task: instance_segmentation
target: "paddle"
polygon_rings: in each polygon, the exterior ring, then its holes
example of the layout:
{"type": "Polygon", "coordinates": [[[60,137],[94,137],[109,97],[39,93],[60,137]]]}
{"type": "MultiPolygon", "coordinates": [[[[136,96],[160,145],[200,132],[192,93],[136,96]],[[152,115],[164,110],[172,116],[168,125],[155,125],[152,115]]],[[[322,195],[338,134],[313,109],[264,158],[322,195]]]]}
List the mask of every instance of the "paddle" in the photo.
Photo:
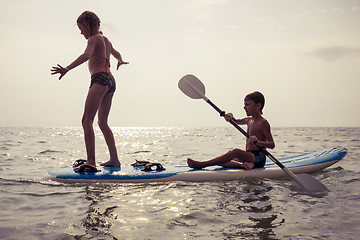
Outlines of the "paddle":
{"type": "MultiPolygon", "coordinates": [[[[299,175],[295,175],[292,171],[287,168],[266,150],[266,148],[262,146],[256,141],[254,143],[259,149],[261,151],[276,164],[292,179],[295,187],[299,187],[299,186],[308,191],[317,192],[329,191],[329,189],[316,179],[310,175],[304,174],[299,175]]],[[[220,109],[205,96],[205,87],[203,83],[196,77],[190,74],[181,78],[178,84],[178,86],[183,93],[189,97],[195,99],[203,99],[215,109],[219,113],[221,117],[225,117],[225,112],[220,109]]],[[[247,132],[242,129],[235,121],[231,120],[230,119],[230,123],[241,132],[244,136],[248,138],[250,137],[247,132]]]]}

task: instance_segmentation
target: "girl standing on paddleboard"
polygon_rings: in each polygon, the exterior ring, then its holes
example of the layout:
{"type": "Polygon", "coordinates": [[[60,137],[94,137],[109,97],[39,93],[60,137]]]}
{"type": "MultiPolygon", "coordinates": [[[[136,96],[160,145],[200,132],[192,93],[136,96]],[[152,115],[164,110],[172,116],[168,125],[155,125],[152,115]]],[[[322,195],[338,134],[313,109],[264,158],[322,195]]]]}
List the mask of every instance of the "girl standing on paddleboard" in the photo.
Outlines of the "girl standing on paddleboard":
{"type": "Polygon", "coordinates": [[[97,171],[95,159],[95,139],[93,127],[93,123],[96,113],[98,113],[98,124],[103,134],[109,150],[110,156],[110,160],[100,165],[105,166],[121,166],[118,157],[113,134],[108,124],[108,116],[110,111],[112,100],[116,87],[115,79],[110,71],[110,55],[112,55],[118,60],[117,69],[122,65],[129,63],[123,61],[120,53],[114,49],[111,43],[103,34],[100,30],[100,20],[96,14],[89,11],[85,11],[77,18],[77,24],[82,34],[87,40],[87,46],[84,52],[73,62],[65,68],[58,64],[57,66],[52,68],[52,74],[60,74],[59,80],[69,71],[74,68],[89,60],[88,66],[91,76],[91,82],[89,91],[86,99],[82,122],[84,133],[87,156],[87,162],[74,170],[81,172],[86,172],[97,171]]]}

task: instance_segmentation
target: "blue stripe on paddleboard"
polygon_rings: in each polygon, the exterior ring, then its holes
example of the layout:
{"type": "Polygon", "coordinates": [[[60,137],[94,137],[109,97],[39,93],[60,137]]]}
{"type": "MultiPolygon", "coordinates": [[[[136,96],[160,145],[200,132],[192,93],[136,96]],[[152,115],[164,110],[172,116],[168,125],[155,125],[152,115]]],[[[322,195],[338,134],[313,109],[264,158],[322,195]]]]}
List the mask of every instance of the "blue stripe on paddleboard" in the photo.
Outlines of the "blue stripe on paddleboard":
{"type": "MultiPolygon", "coordinates": [[[[313,165],[341,159],[347,154],[347,149],[343,147],[333,147],[335,148],[330,148],[319,151],[304,154],[295,156],[282,158],[278,159],[285,167],[290,168],[313,165]]],[[[265,168],[269,168],[276,167],[278,166],[270,160],[268,158],[266,163],[265,168]]]]}
{"type": "Polygon", "coordinates": [[[145,172],[140,170],[143,168],[136,168],[129,166],[124,166],[115,170],[111,167],[102,167],[98,168],[101,172],[96,172],[78,173],[74,172],[72,168],[65,168],[54,170],[49,172],[49,174],[57,178],[66,179],[147,179],[164,178],[173,176],[180,172],[185,172],[191,169],[186,166],[178,166],[180,167],[172,166],[167,166],[167,171],[157,171],[145,172]]]}

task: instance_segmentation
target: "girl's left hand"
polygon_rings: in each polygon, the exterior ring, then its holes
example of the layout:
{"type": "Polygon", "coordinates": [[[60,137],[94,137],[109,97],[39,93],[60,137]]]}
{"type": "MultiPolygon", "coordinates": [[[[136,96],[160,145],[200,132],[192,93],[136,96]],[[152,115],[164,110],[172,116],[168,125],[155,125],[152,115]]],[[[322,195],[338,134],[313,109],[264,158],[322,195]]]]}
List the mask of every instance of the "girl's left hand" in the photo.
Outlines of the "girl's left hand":
{"type": "Polygon", "coordinates": [[[52,73],[51,73],[52,75],[56,74],[60,74],[59,80],[61,80],[61,79],[69,70],[67,68],[63,68],[62,66],[58,64],[57,67],[54,67],[51,69],[52,73]]]}
{"type": "Polygon", "coordinates": [[[125,64],[129,64],[129,62],[119,61],[118,62],[117,67],[117,71],[121,65],[125,64]]]}

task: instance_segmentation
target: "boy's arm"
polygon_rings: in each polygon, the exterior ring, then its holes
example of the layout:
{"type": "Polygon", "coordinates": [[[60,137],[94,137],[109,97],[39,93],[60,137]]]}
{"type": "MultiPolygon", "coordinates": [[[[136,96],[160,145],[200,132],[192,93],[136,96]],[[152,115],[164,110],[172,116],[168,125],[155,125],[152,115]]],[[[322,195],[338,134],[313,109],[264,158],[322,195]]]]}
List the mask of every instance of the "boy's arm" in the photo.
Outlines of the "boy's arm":
{"type": "Polygon", "coordinates": [[[227,113],[225,116],[225,120],[229,122],[231,120],[232,120],[238,124],[240,125],[244,125],[248,123],[251,118],[249,117],[241,119],[236,119],[234,118],[232,113],[227,113]]]}
{"type": "Polygon", "coordinates": [[[237,124],[242,125],[248,124],[248,123],[251,118],[249,117],[245,117],[247,118],[240,119],[236,119],[234,120],[237,124]]]}
{"type": "Polygon", "coordinates": [[[275,143],[272,136],[271,132],[271,128],[270,125],[266,119],[263,124],[263,131],[266,141],[257,141],[264,147],[272,149],[275,148],[275,143]]]}

